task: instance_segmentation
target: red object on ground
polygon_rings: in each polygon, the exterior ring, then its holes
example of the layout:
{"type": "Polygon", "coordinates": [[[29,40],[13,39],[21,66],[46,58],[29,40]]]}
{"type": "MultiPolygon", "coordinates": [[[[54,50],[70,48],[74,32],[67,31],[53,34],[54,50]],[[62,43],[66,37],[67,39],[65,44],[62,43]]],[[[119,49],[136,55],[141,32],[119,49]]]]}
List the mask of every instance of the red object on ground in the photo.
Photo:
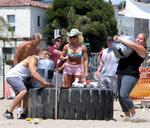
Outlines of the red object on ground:
{"type": "Polygon", "coordinates": [[[86,85],[87,87],[90,86],[90,80],[87,79],[86,81],[86,85]]]}
{"type": "Polygon", "coordinates": [[[11,97],[11,95],[9,85],[7,81],[5,81],[5,97],[7,98],[11,97]]]}

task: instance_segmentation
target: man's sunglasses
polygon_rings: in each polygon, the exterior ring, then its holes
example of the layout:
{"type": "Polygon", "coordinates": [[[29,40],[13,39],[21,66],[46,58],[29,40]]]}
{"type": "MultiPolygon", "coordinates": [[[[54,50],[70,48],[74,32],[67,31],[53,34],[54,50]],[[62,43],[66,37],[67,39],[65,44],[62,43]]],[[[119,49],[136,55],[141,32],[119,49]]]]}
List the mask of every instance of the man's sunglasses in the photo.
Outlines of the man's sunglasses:
{"type": "Polygon", "coordinates": [[[57,40],[57,42],[62,42],[62,40],[57,40]]]}

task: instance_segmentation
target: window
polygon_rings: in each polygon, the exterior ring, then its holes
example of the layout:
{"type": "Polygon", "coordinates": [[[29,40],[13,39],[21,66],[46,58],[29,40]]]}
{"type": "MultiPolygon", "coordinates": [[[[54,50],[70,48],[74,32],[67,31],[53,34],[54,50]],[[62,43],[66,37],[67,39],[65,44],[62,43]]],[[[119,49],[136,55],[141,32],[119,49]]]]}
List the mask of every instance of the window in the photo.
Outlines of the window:
{"type": "Polygon", "coordinates": [[[14,48],[6,47],[2,47],[3,55],[7,55],[5,56],[6,58],[4,59],[12,59],[12,55],[14,54],[15,50],[14,48]]]}
{"type": "Polygon", "coordinates": [[[11,26],[9,30],[12,31],[10,30],[15,31],[15,15],[7,15],[8,23],[10,26],[11,26]]]}
{"type": "Polygon", "coordinates": [[[38,16],[37,19],[37,26],[40,27],[40,16],[38,16]]]}

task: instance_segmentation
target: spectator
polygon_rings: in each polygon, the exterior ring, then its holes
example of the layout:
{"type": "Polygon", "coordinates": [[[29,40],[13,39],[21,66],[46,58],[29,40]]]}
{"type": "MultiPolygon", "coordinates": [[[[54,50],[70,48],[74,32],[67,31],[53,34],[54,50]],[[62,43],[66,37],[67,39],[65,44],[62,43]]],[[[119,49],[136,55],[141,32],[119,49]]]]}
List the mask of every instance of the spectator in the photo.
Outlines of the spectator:
{"type": "Polygon", "coordinates": [[[51,55],[50,59],[51,57],[51,60],[53,60],[55,64],[55,68],[57,66],[57,62],[60,57],[60,56],[62,52],[60,49],[62,47],[63,43],[62,37],[60,36],[56,37],[53,41],[53,45],[52,46],[48,46],[48,50],[51,55]]]}
{"type": "MultiPolygon", "coordinates": [[[[36,80],[40,81],[41,85],[41,87],[49,87],[50,85],[50,83],[46,82],[37,72],[37,66],[36,68],[39,58],[44,56],[49,53],[48,52],[43,50],[39,54],[39,56],[33,55],[28,57],[22,61],[10,70],[7,74],[6,79],[15,92],[16,94],[16,96],[13,101],[10,105],[10,106],[6,111],[4,114],[4,118],[5,117],[8,119],[13,119],[13,112],[15,108],[22,99],[23,99],[23,107],[27,112],[27,95],[28,89],[30,89],[32,87],[30,82],[31,78],[32,75],[36,80]]],[[[23,117],[24,119],[24,116],[23,117]]]]}
{"type": "Polygon", "coordinates": [[[64,69],[63,73],[64,77],[64,82],[63,86],[64,88],[68,88],[72,86],[72,83],[76,80],[74,79],[78,79],[80,83],[83,81],[83,78],[88,75],[88,58],[87,49],[83,44],[83,39],[82,32],[81,32],[77,29],[73,28],[70,32],[67,33],[68,36],[67,41],[68,39],[68,44],[65,45],[63,49],[63,51],[60,58],[62,61],[66,60],[65,64],[64,65],[64,69]]]}
{"type": "Polygon", "coordinates": [[[38,55],[40,50],[40,48],[38,47],[42,38],[42,35],[39,33],[35,33],[32,38],[31,41],[26,41],[22,43],[17,47],[13,62],[14,66],[15,65],[19,63],[23,60],[29,56],[34,55],[38,55]]]}
{"type": "Polygon", "coordinates": [[[55,67],[57,69],[58,73],[57,73],[56,72],[55,70],[54,75],[52,83],[55,85],[56,85],[56,78],[57,78],[57,81],[58,86],[61,86],[63,81],[62,78],[63,74],[62,76],[63,67],[61,68],[59,68],[59,65],[61,67],[59,62],[60,62],[60,56],[62,52],[60,49],[62,48],[64,43],[61,36],[56,37],[53,41],[53,45],[52,46],[48,46],[48,50],[51,55],[50,59],[54,61],[55,67]],[[57,75],[57,77],[56,77],[56,73],[57,75]]]}
{"type": "Polygon", "coordinates": [[[111,46],[112,48],[112,44],[113,38],[111,37],[107,37],[107,40],[106,40],[108,48],[104,49],[102,52],[102,54],[99,66],[96,73],[97,73],[97,77],[99,77],[100,84],[102,88],[107,89],[112,89],[115,96],[116,96],[117,88],[117,81],[116,72],[118,64],[118,61],[119,59],[115,57],[114,51],[113,53],[111,46]]]}
{"type": "Polygon", "coordinates": [[[102,47],[98,55],[98,60],[101,61],[102,57],[102,53],[105,48],[106,47],[102,47]]]}

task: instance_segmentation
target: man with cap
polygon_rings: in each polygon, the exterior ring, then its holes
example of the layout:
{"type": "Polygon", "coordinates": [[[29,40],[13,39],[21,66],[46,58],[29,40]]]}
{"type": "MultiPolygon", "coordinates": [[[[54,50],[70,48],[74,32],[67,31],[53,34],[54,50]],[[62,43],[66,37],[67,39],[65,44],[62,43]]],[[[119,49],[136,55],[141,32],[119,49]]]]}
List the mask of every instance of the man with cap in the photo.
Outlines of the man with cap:
{"type": "MultiPolygon", "coordinates": [[[[62,53],[61,48],[62,48],[64,43],[62,37],[59,35],[53,40],[52,45],[53,46],[48,46],[48,49],[47,49],[49,52],[51,56],[50,57],[51,60],[54,61],[55,67],[59,72],[57,74],[58,75],[57,78],[57,82],[58,86],[61,86],[62,84],[62,72],[63,68],[57,68],[59,67],[58,62],[61,62],[59,61],[60,57],[61,53],[62,53]],[[61,70],[58,70],[59,69],[61,70]]],[[[56,85],[56,72],[55,70],[52,82],[55,86],[56,85]]]]}
{"type": "Polygon", "coordinates": [[[67,37],[68,45],[67,43],[64,47],[61,55],[60,58],[62,61],[66,60],[65,64],[64,65],[63,76],[64,74],[64,81],[63,86],[64,88],[68,88],[72,86],[72,83],[76,80],[80,83],[82,83],[83,79],[88,75],[88,59],[87,48],[83,45],[84,39],[81,32],[78,29],[74,28],[69,32],[67,33],[68,39],[67,37]]]}
{"type": "Polygon", "coordinates": [[[62,37],[60,35],[58,36],[53,40],[52,45],[53,46],[48,46],[48,49],[47,49],[49,52],[51,56],[51,58],[50,56],[51,60],[53,60],[55,64],[55,68],[56,67],[58,59],[59,59],[62,51],[59,49],[62,47],[63,43],[62,37]]]}

